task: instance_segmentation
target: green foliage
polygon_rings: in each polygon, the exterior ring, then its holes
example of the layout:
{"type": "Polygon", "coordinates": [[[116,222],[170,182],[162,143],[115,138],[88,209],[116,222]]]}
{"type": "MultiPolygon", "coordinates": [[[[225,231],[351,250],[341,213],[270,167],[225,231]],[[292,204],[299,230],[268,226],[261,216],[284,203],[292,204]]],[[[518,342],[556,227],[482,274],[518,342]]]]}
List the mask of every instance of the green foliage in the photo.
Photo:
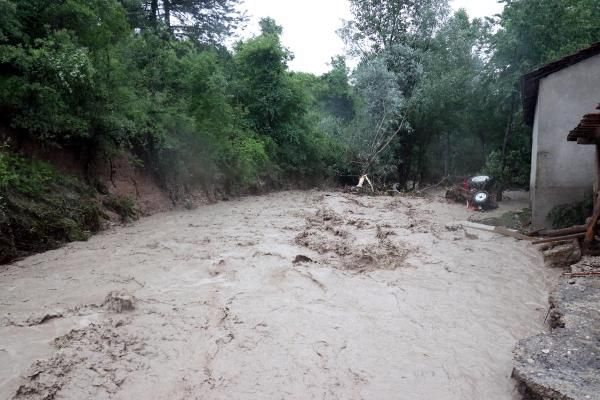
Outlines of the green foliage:
{"type": "Polygon", "coordinates": [[[233,166],[235,173],[236,180],[243,186],[252,186],[257,184],[257,179],[265,174],[270,163],[266,146],[263,142],[256,138],[249,136],[238,138],[233,144],[231,150],[231,157],[235,163],[233,166]]]}
{"type": "Polygon", "coordinates": [[[327,136],[318,129],[318,121],[311,112],[311,96],[301,81],[287,70],[287,62],[292,56],[280,43],[282,28],[269,18],[261,20],[262,34],[238,45],[233,53],[218,45],[206,43],[222,37],[244,18],[230,12],[237,1],[221,0],[215,2],[157,1],[156,17],[164,17],[164,24],[173,35],[166,35],[158,22],[148,17],[140,2],[111,0],[70,0],[46,5],[43,0],[3,0],[2,5],[11,19],[0,19],[0,106],[3,123],[47,143],[82,146],[108,156],[120,148],[128,149],[144,161],[144,166],[153,170],[175,201],[194,186],[208,187],[214,184],[240,188],[251,187],[265,180],[276,182],[286,173],[309,175],[323,168],[324,152],[314,147],[322,145],[327,136]],[[168,26],[176,19],[185,22],[186,26],[168,26]],[[194,40],[178,40],[181,34],[194,40]],[[171,13],[172,21],[164,14],[168,8],[171,13]]]}
{"type": "Polygon", "coordinates": [[[504,171],[502,171],[503,162],[502,158],[502,154],[500,150],[492,151],[488,156],[486,162],[481,172],[487,175],[493,176],[502,181],[506,187],[511,187],[523,189],[528,189],[530,176],[530,163],[529,152],[525,147],[520,150],[510,150],[506,155],[504,171]]]}
{"type": "MultiPolygon", "coordinates": [[[[330,70],[321,76],[288,71],[288,63],[294,56],[281,44],[282,27],[269,17],[260,22],[261,34],[227,48],[224,41],[244,18],[235,8],[239,0],[60,0],[0,0],[0,128],[10,126],[15,135],[38,139],[39,143],[80,149],[85,163],[100,155],[108,157],[125,148],[139,161],[139,165],[153,173],[175,202],[197,188],[242,192],[287,181],[322,179],[335,175],[355,175],[371,169],[380,181],[434,180],[443,175],[469,174],[481,170],[499,177],[504,184],[526,187],[529,173],[529,129],[520,122],[518,78],[526,71],[599,40],[600,7],[596,0],[506,0],[503,15],[486,20],[471,20],[463,10],[450,15],[448,0],[350,1],[354,18],[340,32],[361,61],[355,71],[350,71],[343,57],[333,57],[330,70]]],[[[53,185],[79,193],[80,198],[90,198],[42,165],[4,153],[0,153],[0,188],[22,199],[44,195],[53,185]]],[[[75,226],[92,224],[94,206],[75,213],[75,226]]],[[[122,200],[110,200],[110,206],[128,215],[132,208],[122,200]]]]}
{"type": "MultiPolygon", "coordinates": [[[[600,40],[600,3],[595,0],[501,0],[505,7],[501,15],[483,20],[469,18],[464,9],[449,15],[448,2],[443,0],[397,1],[351,0],[351,9],[354,19],[348,22],[340,32],[354,54],[362,59],[354,75],[353,94],[357,102],[355,117],[343,126],[330,118],[322,120],[326,129],[342,133],[337,135],[349,148],[346,170],[361,159],[367,145],[375,140],[379,131],[376,116],[384,112],[383,92],[398,90],[403,98],[402,117],[390,118],[390,129],[399,127],[405,116],[408,129],[400,132],[381,154],[373,172],[383,180],[393,180],[402,184],[409,180],[439,180],[442,176],[473,174],[482,169],[498,177],[503,185],[528,187],[530,155],[530,128],[523,125],[519,102],[521,76],[535,68],[600,40]],[[374,82],[386,82],[385,88],[364,84],[368,65],[374,66],[377,61],[384,64],[391,79],[382,77],[374,82]]],[[[380,65],[376,70],[385,71],[380,65]]]]}
{"type": "Polygon", "coordinates": [[[562,205],[554,207],[547,216],[552,223],[553,228],[558,229],[570,227],[576,225],[583,225],[588,217],[593,213],[593,196],[590,194],[584,201],[573,204],[562,205]]]}
{"type": "Polygon", "coordinates": [[[122,222],[127,223],[138,219],[140,215],[140,212],[137,207],[135,201],[128,197],[118,196],[114,196],[110,195],[103,201],[103,205],[108,209],[114,212],[120,216],[122,222]]]}
{"type": "MultiPolygon", "coordinates": [[[[143,26],[143,19],[138,16],[143,14],[150,22],[150,26],[155,29],[166,28],[170,35],[175,37],[194,40],[205,43],[220,43],[246,21],[245,17],[238,8],[240,0],[152,0],[141,3],[137,1],[134,5],[128,4],[131,11],[135,12],[137,17],[134,21],[143,26]]],[[[128,0],[127,4],[133,1],[128,0]]]]}
{"type": "Polygon", "coordinates": [[[405,45],[418,46],[424,45],[429,39],[449,10],[449,0],[379,0],[373,1],[351,0],[350,4],[352,13],[356,19],[347,22],[341,32],[343,38],[354,47],[363,52],[370,46],[375,53],[388,49],[392,46],[400,43],[405,45]]]}
{"type": "Polygon", "coordinates": [[[49,165],[39,161],[30,160],[20,156],[12,154],[4,150],[0,151],[0,190],[5,192],[11,190],[32,196],[41,196],[51,183],[57,179],[57,174],[49,165]]]}
{"type": "Polygon", "coordinates": [[[95,191],[74,178],[60,175],[48,164],[12,154],[2,149],[0,153],[0,262],[4,262],[20,255],[54,248],[67,241],[86,240],[91,233],[99,230],[102,214],[95,199],[95,191]]]}

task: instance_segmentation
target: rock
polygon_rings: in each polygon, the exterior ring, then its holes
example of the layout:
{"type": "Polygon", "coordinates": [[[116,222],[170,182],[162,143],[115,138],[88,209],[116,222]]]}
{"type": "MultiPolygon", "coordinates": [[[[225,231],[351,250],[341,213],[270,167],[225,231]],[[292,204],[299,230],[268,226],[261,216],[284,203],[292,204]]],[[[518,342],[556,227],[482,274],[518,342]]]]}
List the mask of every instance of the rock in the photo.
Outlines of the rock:
{"type": "Polygon", "coordinates": [[[314,262],[312,259],[306,256],[302,255],[297,255],[293,261],[293,264],[301,263],[306,262],[314,262]]]}
{"type": "Polygon", "coordinates": [[[565,242],[559,242],[555,244],[547,245],[542,248],[542,254],[547,267],[565,268],[580,261],[582,256],[579,244],[577,240],[565,242]]]}
{"type": "Polygon", "coordinates": [[[519,342],[515,350],[515,363],[512,376],[520,383],[520,390],[526,399],[561,400],[575,400],[587,398],[599,399],[600,387],[600,377],[598,373],[600,362],[597,345],[584,341],[577,331],[559,328],[554,332],[541,334],[519,342]],[[566,356],[566,348],[578,348],[583,351],[572,352],[571,356],[566,356]],[[552,346],[553,351],[544,352],[552,346]],[[594,356],[594,346],[596,351],[594,356]]]}
{"type": "Polygon", "coordinates": [[[570,270],[574,273],[589,272],[600,271],[600,257],[584,256],[580,261],[575,264],[571,265],[570,270]]]}
{"type": "Polygon", "coordinates": [[[130,311],[134,310],[136,298],[125,291],[113,291],[108,294],[102,306],[108,310],[113,312],[120,313],[126,311],[130,311]]]}
{"type": "MultiPolygon", "coordinates": [[[[563,277],[550,297],[550,323],[551,331],[520,341],[515,349],[513,377],[520,382],[521,391],[528,399],[561,400],[593,399],[600,400],[600,325],[600,277],[587,277],[572,279],[563,277]]],[[[600,266],[600,258],[586,258],[571,267],[575,271],[587,270],[593,266],[600,266]]]]}

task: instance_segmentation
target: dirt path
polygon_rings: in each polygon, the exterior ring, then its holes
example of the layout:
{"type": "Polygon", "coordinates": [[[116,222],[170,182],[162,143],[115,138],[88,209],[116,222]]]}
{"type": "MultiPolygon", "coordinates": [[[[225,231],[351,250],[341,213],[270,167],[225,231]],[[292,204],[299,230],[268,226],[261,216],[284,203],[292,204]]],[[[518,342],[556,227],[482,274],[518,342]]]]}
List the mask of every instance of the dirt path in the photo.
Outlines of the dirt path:
{"type": "Polygon", "coordinates": [[[0,271],[0,399],[340,399],[518,399],[511,378],[511,350],[517,340],[542,330],[549,286],[556,273],[543,268],[541,259],[526,243],[482,232],[446,229],[446,223],[466,219],[469,214],[463,207],[425,199],[356,197],[334,192],[288,192],[215,204],[192,211],[160,214],[66,247],[22,260],[0,271]],[[137,298],[134,311],[117,313],[102,305],[109,291],[125,291],[137,298]]]}

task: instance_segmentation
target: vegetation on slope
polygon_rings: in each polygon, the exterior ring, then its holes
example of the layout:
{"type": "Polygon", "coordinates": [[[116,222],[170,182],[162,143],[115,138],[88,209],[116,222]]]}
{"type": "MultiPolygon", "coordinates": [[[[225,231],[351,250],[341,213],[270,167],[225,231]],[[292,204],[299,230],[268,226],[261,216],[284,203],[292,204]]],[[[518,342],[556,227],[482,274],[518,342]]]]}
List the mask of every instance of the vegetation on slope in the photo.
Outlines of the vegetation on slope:
{"type": "Polygon", "coordinates": [[[50,165],[0,151],[0,264],[21,255],[55,248],[68,241],[85,240],[90,234],[98,231],[101,226],[102,213],[95,197],[95,191],[76,179],[63,176],[57,173],[50,165]]]}
{"type": "MultiPolygon", "coordinates": [[[[199,188],[214,187],[237,193],[294,182],[356,177],[366,171],[379,182],[401,184],[484,171],[497,175],[505,185],[527,186],[530,154],[530,132],[522,123],[519,98],[519,76],[533,68],[600,40],[600,4],[595,0],[504,0],[503,14],[483,20],[470,18],[463,9],[452,14],[447,0],[350,1],[353,18],[339,30],[359,65],[351,72],[342,56],[332,58],[330,71],[320,76],[290,71],[287,65],[293,56],[280,41],[282,28],[271,18],[261,20],[261,34],[230,46],[233,31],[245,22],[238,0],[0,0],[0,125],[13,150],[24,140],[50,147],[75,149],[85,167],[97,158],[126,150],[177,200],[199,188]]],[[[3,153],[2,187],[6,221],[26,198],[76,222],[76,231],[66,226],[29,229],[41,238],[75,239],[96,228],[96,213],[84,183],[60,177],[32,161],[30,169],[4,146],[3,153]],[[51,192],[66,199],[64,210],[41,194],[51,192]],[[41,173],[30,179],[31,168],[41,173]]],[[[5,236],[6,224],[1,227],[6,242],[33,243],[33,238],[5,236]]],[[[86,180],[95,187],[93,175],[86,180]]]]}

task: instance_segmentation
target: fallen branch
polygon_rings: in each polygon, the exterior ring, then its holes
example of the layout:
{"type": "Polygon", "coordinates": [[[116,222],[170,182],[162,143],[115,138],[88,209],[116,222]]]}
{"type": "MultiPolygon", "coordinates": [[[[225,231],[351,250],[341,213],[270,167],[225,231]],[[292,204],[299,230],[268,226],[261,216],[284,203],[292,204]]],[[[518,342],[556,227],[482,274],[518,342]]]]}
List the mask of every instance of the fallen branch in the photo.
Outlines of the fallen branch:
{"type": "Polygon", "coordinates": [[[372,192],[375,192],[374,188],[371,182],[366,174],[362,176],[361,176],[359,180],[359,182],[357,186],[358,188],[362,188],[365,180],[367,181],[371,188],[372,192]]]}
{"type": "Polygon", "coordinates": [[[405,113],[397,129],[387,140],[381,147],[379,144],[373,149],[376,150],[378,146],[380,148],[373,154],[365,165],[363,169],[363,174],[367,174],[371,166],[377,158],[381,152],[382,152],[390,145],[393,140],[401,131],[404,126],[407,116],[405,113]]]}
{"type": "Polygon", "coordinates": [[[416,191],[415,192],[415,193],[420,194],[431,189],[438,187],[443,184],[443,183],[449,179],[449,176],[445,176],[441,181],[436,184],[430,186],[420,190],[416,191]]]}

